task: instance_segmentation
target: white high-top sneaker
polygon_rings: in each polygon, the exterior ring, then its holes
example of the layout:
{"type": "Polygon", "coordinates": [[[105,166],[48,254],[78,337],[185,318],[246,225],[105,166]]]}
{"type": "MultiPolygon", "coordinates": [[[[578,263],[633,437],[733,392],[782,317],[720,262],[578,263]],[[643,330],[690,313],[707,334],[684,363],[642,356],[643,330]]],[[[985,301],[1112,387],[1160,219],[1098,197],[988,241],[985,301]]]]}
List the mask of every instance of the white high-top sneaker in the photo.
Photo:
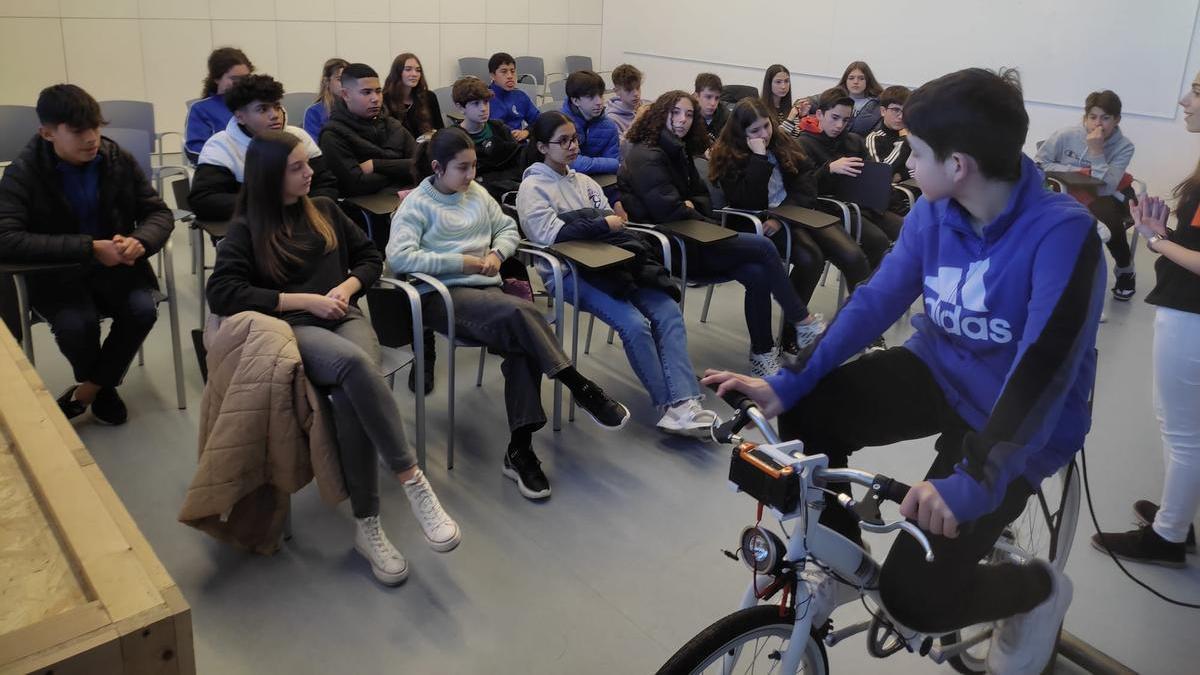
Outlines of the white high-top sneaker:
{"type": "Polygon", "coordinates": [[[356,518],[355,550],[362,555],[370,562],[374,576],[382,583],[389,586],[397,585],[404,581],[408,574],[407,562],[400,553],[391,543],[382,529],[378,515],[364,518],[356,518]]]}
{"type": "Polygon", "coordinates": [[[452,550],[460,543],[461,533],[457,524],[443,509],[429,482],[421,470],[417,469],[415,475],[408,481],[403,483],[403,487],[416,517],[429,544],[435,551],[444,552],[452,550]]]}
{"type": "Polygon", "coordinates": [[[997,621],[987,658],[987,672],[993,675],[1012,675],[1041,672],[1052,657],[1060,630],[1073,596],[1073,584],[1067,576],[1041,560],[1034,560],[1031,564],[1040,565],[1049,573],[1052,583],[1050,597],[1028,612],[997,621]]]}

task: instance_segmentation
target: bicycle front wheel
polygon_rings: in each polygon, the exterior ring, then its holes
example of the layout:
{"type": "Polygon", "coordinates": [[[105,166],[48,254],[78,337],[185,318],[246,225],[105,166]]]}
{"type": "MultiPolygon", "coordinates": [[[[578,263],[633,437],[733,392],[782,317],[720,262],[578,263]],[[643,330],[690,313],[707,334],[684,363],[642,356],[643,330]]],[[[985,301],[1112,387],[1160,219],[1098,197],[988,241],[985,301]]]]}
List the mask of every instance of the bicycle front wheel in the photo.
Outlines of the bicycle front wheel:
{"type": "MultiPolygon", "coordinates": [[[[774,673],[778,675],[790,675],[779,672],[781,655],[788,649],[795,620],[793,612],[781,617],[779,607],[772,605],[760,605],[735,612],[720,619],[694,637],[669,659],[658,671],[658,675],[695,675],[709,673],[728,675],[735,673],[774,673]]],[[[798,672],[807,675],[828,675],[828,661],[823,642],[814,634],[809,635],[798,672]]]]}

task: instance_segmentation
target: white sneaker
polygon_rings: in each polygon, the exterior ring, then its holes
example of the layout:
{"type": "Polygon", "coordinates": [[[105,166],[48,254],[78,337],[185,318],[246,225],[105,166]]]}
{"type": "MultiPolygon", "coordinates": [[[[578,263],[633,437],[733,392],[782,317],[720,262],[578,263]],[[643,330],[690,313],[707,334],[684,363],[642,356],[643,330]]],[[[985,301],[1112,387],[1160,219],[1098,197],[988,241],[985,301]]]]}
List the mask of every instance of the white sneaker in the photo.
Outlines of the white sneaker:
{"type": "Polygon", "coordinates": [[[661,430],[667,433],[702,438],[709,438],[711,425],[719,417],[713,412],[702,408],[698,400],[694,399],[689,399],[668,408],[656,426],[661,430]]]}
{"type": "Polygon", "coordinates": [[[457,524],[443,509],[429,482],[422,471],[418,469],[413,477],[402,484],[414,513],[430,546],[436,551],[445,552],[452,550],[460,543],[461,533],[457,524]]]}
{"type": "Polygon", "coordinates": [[[767,377],[777,374],[781,367],[777,348],[773,348],[770,352],[758,353],[751,352],[749,356],[750,368],[750,373],[755,377],[767,377]]]}
{"type": "Polygon", "coordinates": [[[808,324],[794,323],[796,344],[801,351],[812,345],[826,329],[826,325],[823,319],[823,315],[819,313],[814,313],[810,314],[811,320],[808,324]]]}
{"type": "Polygon", "coordinates": [[[1007,618],[997,622],[987,659],[987,672],[993,675],[1039,673],[1053,656],[1053,652],[1064,618],[1073,596],[1073,585],[1068,577],[1040,559],[1030,564],[1041,565],[1051,576],[1052,588],[1050,596],[1041,604],[1026,613],[1007,618]]]}
{"type": "Polygon", "coordinates": [[[382,583],[389,586],[397,585],[404,581],[408,574],[407,562],[400,553],[391,543],[382,529],[378,515],[356,519],[355,550],[366,558],[370,563],[375,577],[382,583]]]}

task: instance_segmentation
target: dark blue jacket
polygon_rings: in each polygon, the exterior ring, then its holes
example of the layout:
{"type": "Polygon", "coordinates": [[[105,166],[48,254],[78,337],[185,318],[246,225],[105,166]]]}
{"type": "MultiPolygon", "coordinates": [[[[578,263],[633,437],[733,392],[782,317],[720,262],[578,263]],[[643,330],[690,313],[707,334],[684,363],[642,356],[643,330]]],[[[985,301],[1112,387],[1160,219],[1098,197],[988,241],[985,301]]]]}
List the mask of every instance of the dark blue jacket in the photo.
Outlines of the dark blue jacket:
{"type": "Polygon", "coordinates": [[[213,95],[195,102],[189,109],[185,127],[185,151],[193,162],[197,159],[206,141],[214,134],[225,129],[232,116],[221,95],[213,95]]]}
{"type": "Polygon", "coordinates": [[[525,124],[532,125],[538,117],[540,112],[528,95],[519,88],[509,91],[493,82],[489,87],[494,96],[490,103],[489,119],[501,121],[512,130],[521,130],[525,124]]]}
{"type": "Polygon", "coordinates": [[[963,207],[949,199],[930,202],[921,197],[907,216],[898,242],[869,281],[856,289],[801,372],[785,370],[767,379],[788,409],[798,403],[826,375],[878,337],[923,294],[926,311],[911,319],[916,332],[904,346],[925,362],[952,407],[973,429],[964,439],[964,460],[950,477],[931,481],[960,522],[969,522],[997,509],[1010,482],[1023,477],[1034,487],[1072,459],[1090,428],[1089,398],[1096,372],[1095,340],[1104,296],[1105,271],[1100,242],[1090,213],[1073,198],[1043,189],[1044,176],[1030,158],[1022,157],[1022,175],[1004,212],[977,236],[963,207]]]}

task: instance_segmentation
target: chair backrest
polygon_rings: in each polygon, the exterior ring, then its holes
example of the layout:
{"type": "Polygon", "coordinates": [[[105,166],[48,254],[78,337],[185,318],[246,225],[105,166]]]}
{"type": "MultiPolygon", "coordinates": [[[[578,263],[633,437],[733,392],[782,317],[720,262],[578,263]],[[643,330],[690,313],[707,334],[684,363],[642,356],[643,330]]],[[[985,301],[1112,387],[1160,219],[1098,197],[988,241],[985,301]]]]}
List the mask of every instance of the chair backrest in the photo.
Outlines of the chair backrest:
{"type": "Polygon", "coordinates": [[[720,99],[721,102],[727,104],[731,108],[744,98],[758,97],[760,93],[758,88],[748,85],[724,85],[720,99]]]}
{"type": "Polygon", "coordinates": [[[712,209],[718,209],[725,208],[728,204],[723,192],[719,186],[709,180],[708,174],[709,166],[708,160],[703,157],[697,157],[694,161],[694,165],[702,182],[705,186],[708,192],[712,209]]]}
{"type": "Polygon", "coordinates": [[[475,76],[486,82],[491,77],[487,67],[488,59],[477,57],[465,57],[458,59],[460,77],[471,76],[475,76]]]}
{"type": "Polygon", "coordinates": [[[539,112],[557,111],[561,109],[562,104],[562,100],[552,100],[554,99],[545,101],[538,106],[539,112]]]}
{"type": "Polygon", "coordinates": [[[544,61],[542,57],[530,56],[517,56],[515,59],[518,77],[522,79],[527,75],[533,76],[535,85],[544,85],[546,77],[544,61]]]}
{"type": "Polygon", "coordinates": [[[31,138],[37,131],[40,125],[35,108],[31,106],[13,105],[0,105],[0,162],[10,162],[15,159],[29,142],[31,138]]]}
{"type": "Polygon", "coordinates": [[[308,107],[314,102],[317,97],[317,93],[303,92],[285,93],[281,102],[286,114],[287,124],[303,128],[304,115],[308,107]]]}
{"type": "Polygon", "coordinates": [[[144,130],[114,127],[109,126],[102,129],[102,135],[106,136],[131,155],[138,163],[147,179],[151,178],[152,174],[151,163],[151,135],[144,130]]]}
{"type": "Polygon", "coordinates": [[[565,57],[565,72],[568,74],[581,70],[593,70],[593,61],[590,56],[574,55],[570,55],[565,57]]]}
{"type": "Polygon", "coordinates": [[[551,97],[556,101],[560,102],[566,99],[565,87],[566,83],[565,79],[561,80],[557,80],[549,84],[548,89],[551,97]]]}
{"type": "Polygon", "coordinates": [[[147,132],[152,139],[156,132],[153,106],[150,102],[129,100],[99,101],[102,115],[109,127],[141,130],[147,132]]]}
{"type": "Polygon", "coordinates": [[[174,180],[171,184],[176,207],[178,209],[190,211],[190,205],[188,199],[190,191],[190,180],[185,172],[180,179],[174,180]]]}
{"type": "Polygon", "coordinates": [[[864,208],[882,211],[887,209],[890,203],[892,170],[890,165],[882,162],[866,161],[863,166],[861,173],[857,176],[838,175],[834,195],[837,199],[854,203],[864,208]]]}
{"type": "Polygon", "coordinates": [[[438,102],[439,107],[448,124],[456,124],[449,117],[450,113],[458,112],[452,98],[452,86],[446,86],[435,89],[434,93],[438,102]]]}

